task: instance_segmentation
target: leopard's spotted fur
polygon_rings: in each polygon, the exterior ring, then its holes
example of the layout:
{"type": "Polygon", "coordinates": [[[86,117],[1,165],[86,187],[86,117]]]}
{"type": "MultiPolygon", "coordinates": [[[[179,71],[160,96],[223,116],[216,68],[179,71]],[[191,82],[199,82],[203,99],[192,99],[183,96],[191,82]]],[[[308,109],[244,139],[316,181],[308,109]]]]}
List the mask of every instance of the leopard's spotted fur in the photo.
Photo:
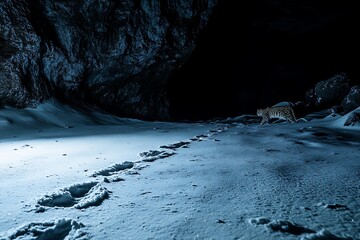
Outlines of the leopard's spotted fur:
{"type": "Polygon", "coordinates": [[[292,107],[290,106],[276,106],[274,107],[270,107],[263,109],[257,109],[257,116],[263,117],[262,118],[262,120],[260,124],[262,125],[269,122],[271,118],[278,118],[287,120],[289,122],[293,123],[297,121],[292,107]]]}

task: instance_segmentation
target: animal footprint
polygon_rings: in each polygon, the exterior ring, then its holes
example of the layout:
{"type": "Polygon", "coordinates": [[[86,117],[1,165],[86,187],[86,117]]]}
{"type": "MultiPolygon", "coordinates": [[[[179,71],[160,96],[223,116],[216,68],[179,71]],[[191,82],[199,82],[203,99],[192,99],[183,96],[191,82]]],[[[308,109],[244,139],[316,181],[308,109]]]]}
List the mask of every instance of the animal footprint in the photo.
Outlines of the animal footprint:
{"type": "Polygon", "coordinates": [[[166,151],[160,150],[148,150],[150,151],[143,152],[138,155],[141,157],[142,157],[142,161],[147,162],[152,162],[157,160],[160,159],[166,158],[171,156],[175,154],[175,152],[166,151]]]}
{"type": "Polygon", "coordinates": [[[320,230],[321,231],[316,232],[313,230],[291,222],[290,221],[280,220],[275,220],[271,221],[271,220],[263,217],[259,217],[257,218],[253,218],[249,219],[249,223],[253,225],[262,225],[271,230],[276,232],[280,232],[287,233],[295,235],[300,235],[304,234],[305,235],[301,237],[301,240],[353,240],[353,238],[349,237],[339,237],[324,229],[320,230]]]}
{"type": "Polygon", "coordinates": [[[60,219],[60,220],[45,222],[32,222],[18,228],[14,230],[7,231],[7,234],[1,235],[0,233],[0,239],[18,240],[25,239],[83,239],[87,239],[86,236],[87,234],[80,229],[85,226],[82,224],[70,219],[60,219]]]}
{"type": "Polygon", "coordinates": [[[191,142],[185,141],[181,141],[179,142],[167,145],[160,146],[160,148],[170,149],[175,150],[179,148],[187,148],[190,143],[191,142]]]}
{"type": "Polygon", "coordinates": [[[201,134],[203,135],[198,135],[190,139],[191,141],[195,141],[199,142],[203,141],[207,138],[210,136],[208,135],[201,134]]]}
{"type": "Polygon", "coordinates": [[[263,217],[260,217],[256,218],[251,218],[249,219],[249,223],[253,225],[265,225],[271,222],[272,221],[268,219],[263,217]]]}
{"type": "Polygon", "coordinates": [[[125,161],[125,162],[118,164],[116,164],[110,167],[100,170],[96,172],[92,175],[93,177],[102,176],[110,176],[120,171],[121,171],[132,168],[134,167],[134,163],[132,162],[125,161]]]}
{"type": "Polygon", "coordinates": [[[325,205],[324,207],[329,209],[336,210],[349,210],[349,208],[347,206],[339,204],[325,204],[325,205]]]}
{"type": "Polygon", "coordinates": [[[267,228],[271,229],[273,231],[278,231],[295,235],[300,235],[306,233],[315,233],[315,231],[293,223],[288,221],[282,220],[274,220],[267,224],[267,228]]]}
{"type": "Polygon", "coordinates": [[[301,240],[353,240],[353,238],[349,237],[340,237],[335,235],[328,231],[324,229],[322,229],[322,230],[316,233],[310,234],[308,234],[302,237],[301,240]]]}
{"type": "Polygon", "coordinates": [[[275,231],[287,233],[295,235],[300,235],[306,233],[316,233],[315,231],[296,224],[289,221],[281,220],[275,220],[271,221],[270,219],[260,217],[258,218],[253,218],[249,219],[249,223],[253,225],[263,225],[267,228],[273,231],[275,231]]]}
{"type": "Polygon", "coordinates": [[[99,183],[95,182],[86,183],[76,184],[66,188],[62,189],[56,193],[54,193],[51,195],[46,195],[38,201],[39,205],[47,207],[73,207],[78,209],[82,209],[87,208],[91,206],[97,206],[101,204],[107,197],[108,199],[109,194],[108,190],[100,185],[99,183]]]}
{"type": "Polygon", "coordinates": [[[336,204],[326,204],[321,202],[316,205],[319,207],[321,206],[328,209],[339,211],[344,210],[350,210],[346,205],[336,204]]]}

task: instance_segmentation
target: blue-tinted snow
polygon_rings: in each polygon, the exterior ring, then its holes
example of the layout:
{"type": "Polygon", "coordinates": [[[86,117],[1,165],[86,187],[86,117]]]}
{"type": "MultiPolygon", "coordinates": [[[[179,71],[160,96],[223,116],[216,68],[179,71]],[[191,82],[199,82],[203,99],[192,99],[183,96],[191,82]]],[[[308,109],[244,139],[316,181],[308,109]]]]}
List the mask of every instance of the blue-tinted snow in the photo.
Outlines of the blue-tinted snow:
{"type": "Polygon", "coordinates": [[[259,126],[257,117],[248,116],[207,123],[180,123],[146,122],[128,119],[121,119],[98,112],[79,111],[57,103],[47,103],[35,109],[18,110],[10,108],[0,108],[0,239],[32,239],[59,234],[69,239],[360,239],[359,223],[360,219],[360,161],[360,135],[356,125],[347,127],[342,126],[348,116],[307,117],[308,122],[290,124],[282,123],[259,126]]]}

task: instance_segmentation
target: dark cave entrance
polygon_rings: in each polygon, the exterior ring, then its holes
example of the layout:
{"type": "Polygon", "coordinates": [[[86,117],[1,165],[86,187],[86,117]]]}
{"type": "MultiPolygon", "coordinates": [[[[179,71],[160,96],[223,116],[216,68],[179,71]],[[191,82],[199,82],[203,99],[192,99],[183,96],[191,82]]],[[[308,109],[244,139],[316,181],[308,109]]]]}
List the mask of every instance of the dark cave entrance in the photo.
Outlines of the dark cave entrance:
{"type": "Polygon", "coordinates": [[[208,27],[200,36],[197,47],[189,60],[171,76],[168,86],[168,95],[170,102],[170,115],[177,120],[201,120],[219,117],[230,117],[246,113],[255,114],[256,108],[270,106],[281,101],[300,101],[304,100],[305,91],[313,87],[316,82],[323,80],[343,71],[349,74],[356,81],[359,77],[359,72],[355,60],[359,55],[357,29],[358,17],[355,12],[354,2],[331,3],[327,1],[297,1],[290,3],[286,1],[268,1],[257,0],[240,4],[236,2],[226,1],[220,1],[209,23],[208,27]]]}

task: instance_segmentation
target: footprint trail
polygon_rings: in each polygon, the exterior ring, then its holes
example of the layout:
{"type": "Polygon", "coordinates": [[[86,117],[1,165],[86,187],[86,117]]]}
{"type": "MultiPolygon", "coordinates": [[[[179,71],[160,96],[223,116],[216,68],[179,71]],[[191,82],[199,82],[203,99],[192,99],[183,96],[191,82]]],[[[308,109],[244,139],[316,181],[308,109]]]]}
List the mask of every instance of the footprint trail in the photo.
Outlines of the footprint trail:
{"type": "MultiPolygon", "coordinates": [[[[71,209],[84,209],[101,205],[103,201],[109,197],[111,192],[101,185],[101,181],[98,180],[90,182],[78,183],[61,189],[49,195],[45,195],[37,201],[35,212],[40,213],[44,212],[51,208],[56,209],[70,208],[71,209]]],[[[230,125],[222,125],[222,127],[207,131],[210,133],[198,135],[185,141],[180,141],[165,145],[161,145],[158,149],[154,149],[138,153],[140,159],[135,161],[125,161],[94,172],[90,177],[104,177],[104,182],[108,184],[123,181],[119,174],[124,173],[134,174],[138,170],[140,170],[149,165],[142,165],[141,163],[153,162],[159,159],[163,159],[175,155],[177,150],[181,148],[189,148],[192,142],[199,142],[207,140],[212,136],[223,132],[228,129],[230,125]]],[[[12,240],[29,239],[89,239],[86,233],[81,230],[84,226],[82,223],[69,219],[61,219],[55,221],[31,222],[14,230],[10,230],[5,233],[0,233],[0,239],[12,240]]]]}

